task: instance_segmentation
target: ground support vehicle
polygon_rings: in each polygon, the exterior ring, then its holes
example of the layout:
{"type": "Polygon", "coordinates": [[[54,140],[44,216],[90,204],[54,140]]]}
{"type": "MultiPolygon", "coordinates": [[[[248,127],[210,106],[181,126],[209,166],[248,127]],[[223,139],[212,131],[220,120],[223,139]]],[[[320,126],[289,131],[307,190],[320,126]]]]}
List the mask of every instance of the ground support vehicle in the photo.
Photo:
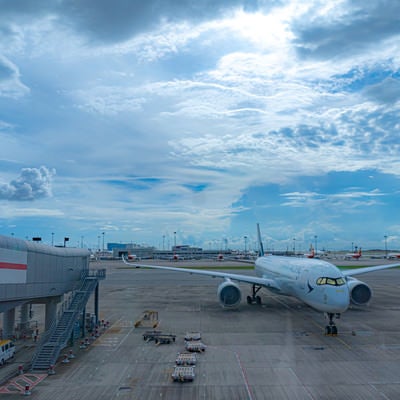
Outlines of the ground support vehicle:
{"type": "Polygon", "coordinates": [[[184,352],[186,353],[178,353],[177,357],[175,362],[177,366],[186,366],[195,365],[197,361],[196,355],[194,353],[190,353],[184,352]]]}
{"type": "Polygon", "coordinates": [[[0,343],[0,365],[2,365],[8,360],[14,357],[15,351],[15,347],[14,343],[10,340],[1,340],[0,343]]]}
{"type": "Polygon", "coordinates": [[[187,332],[184,338],[185,341],[200,341],[201,339],[201,333],[199,332],[187,332]]]}
{"type": "Polygon", "coordinates": [[[146,341],[150,341],[154,340],[159,336],[163,334],[162,331],[153,330],[151,331],[147,331],[142,335],[144,340],[146,341]]]}
{"type": "Polygon", "coordinates": [[[163,335],[159,335],[154,338],[156,345],[165,344],[170,344],[171,342],[175,342],[176,338],[176,335],[170,334],[161,334],[163,335]]]}
{"type": "Polygon", "coordinates": [[[185,343],[185,347],[187,351],[192,352],[204,352],[206,349],[206,345],[199,341],[186,341],[185,343]]]}
{"type": "Polygon", "coordinates": [[[171,376],[172,380],[175,382],[192,382],[194,379],[195,375],[194,370],[195,366],[176,366],[171,376]]]}

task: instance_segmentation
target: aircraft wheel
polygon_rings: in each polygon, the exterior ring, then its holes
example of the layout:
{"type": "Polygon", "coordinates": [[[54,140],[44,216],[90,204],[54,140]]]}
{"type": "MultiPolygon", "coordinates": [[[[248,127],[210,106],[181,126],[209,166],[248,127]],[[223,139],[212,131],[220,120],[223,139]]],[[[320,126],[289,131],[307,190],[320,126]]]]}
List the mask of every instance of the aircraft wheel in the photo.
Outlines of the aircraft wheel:
{"type": "Polygon", "coordinates": [[[332,332],[331,325],[330,327],[329,325],[325,327],[325,335],[328,336],[332,334],[332,332]]]}
{"type": "Polygon", "coordinates": [[[256,302],[259,306],[260,305],[262,304],[261,299],[261,297],[260,296],[256,296],[256,302]]]}
{"type": "Polygon", "coordinates": [[[252,304],[252,300],[251,296],[247,296],[247,302],[248,304],[252,304]]]}
{"type": "Polygon", "coordinates": [[[337,336],[338,332],[337,328],[336,326],[332,326],[331,329],[331,333],[333,336],[337,336]]]}

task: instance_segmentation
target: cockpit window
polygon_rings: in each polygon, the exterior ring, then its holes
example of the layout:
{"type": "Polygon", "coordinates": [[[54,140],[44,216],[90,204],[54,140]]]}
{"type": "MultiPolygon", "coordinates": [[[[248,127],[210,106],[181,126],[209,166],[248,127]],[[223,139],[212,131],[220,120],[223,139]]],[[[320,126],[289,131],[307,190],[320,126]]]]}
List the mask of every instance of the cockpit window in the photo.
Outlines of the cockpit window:
{"type": "Polygon", "coordinates": [[[317,285],[326,285],[337,286],[341,286],[345,284],[345,282],[344,278],[341,277],[339,278],[321,277],[316,280],[317,285]]]}

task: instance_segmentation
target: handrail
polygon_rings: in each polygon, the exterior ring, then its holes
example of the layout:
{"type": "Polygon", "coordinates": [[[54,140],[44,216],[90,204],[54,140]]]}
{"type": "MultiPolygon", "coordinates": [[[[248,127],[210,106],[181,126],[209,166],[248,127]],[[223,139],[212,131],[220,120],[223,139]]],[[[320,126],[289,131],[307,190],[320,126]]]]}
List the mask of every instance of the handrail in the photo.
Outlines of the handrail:
{"type": "Polygon", "coordinates": [[[66,303],[68,308],[64,310],[61,318],[57,319],[57,317],[53,320],[48,330],[42,337],[33,356],[31,365],[34,365],[41,352],[47,344],[52,346],[54,349],[52,357],[58,357],[61,349],[65,347],[68,339],[73,329],[73,326],[83,308],[84,308],[88,300],[94,289],[93,285],[97,285],[99,279],[105,279],[106,269],[100,269],[102,270],[82,271],[82,277],[80,290],[76,290],[73,295],[64,302],[66,303]],[[64,328],[64,333],[60,337],[56,337],[54,341],[50,341],[51,337],[55,332],[60,321],[68,314],[71,314],[65,319],[66,325],[64,328]]]}

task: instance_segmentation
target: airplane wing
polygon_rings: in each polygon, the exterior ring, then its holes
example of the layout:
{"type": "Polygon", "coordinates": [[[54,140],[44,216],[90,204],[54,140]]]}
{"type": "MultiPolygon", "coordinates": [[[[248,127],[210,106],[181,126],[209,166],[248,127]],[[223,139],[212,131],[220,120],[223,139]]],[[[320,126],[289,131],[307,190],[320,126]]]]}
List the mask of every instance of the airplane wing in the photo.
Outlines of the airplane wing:
{"type": "Polygon", "coordinates": [[[372,272],[387,269],[393,268],[400,267],[400,263],[395,263],[397,264],[388,264],[375,266],[360,268],[351,269],[347,270],[342,270],[343,275],[346,276],[351,276],[372,272]]]}
{"type": "Polygon", "coordinates": [[[274,290],[280,290],[279,285],[273,279],[268,279],[252,276],[222,272],[199,269],[178,268],[174,267],[132,263],[127,262],[125,258],[122,257],[124,264],[137,268],[145,268],[156,269],[166,271],[182,272],[187,273],[208,276],[215,278],[230,279],[235,281],[258,285],[274,290]]]}

